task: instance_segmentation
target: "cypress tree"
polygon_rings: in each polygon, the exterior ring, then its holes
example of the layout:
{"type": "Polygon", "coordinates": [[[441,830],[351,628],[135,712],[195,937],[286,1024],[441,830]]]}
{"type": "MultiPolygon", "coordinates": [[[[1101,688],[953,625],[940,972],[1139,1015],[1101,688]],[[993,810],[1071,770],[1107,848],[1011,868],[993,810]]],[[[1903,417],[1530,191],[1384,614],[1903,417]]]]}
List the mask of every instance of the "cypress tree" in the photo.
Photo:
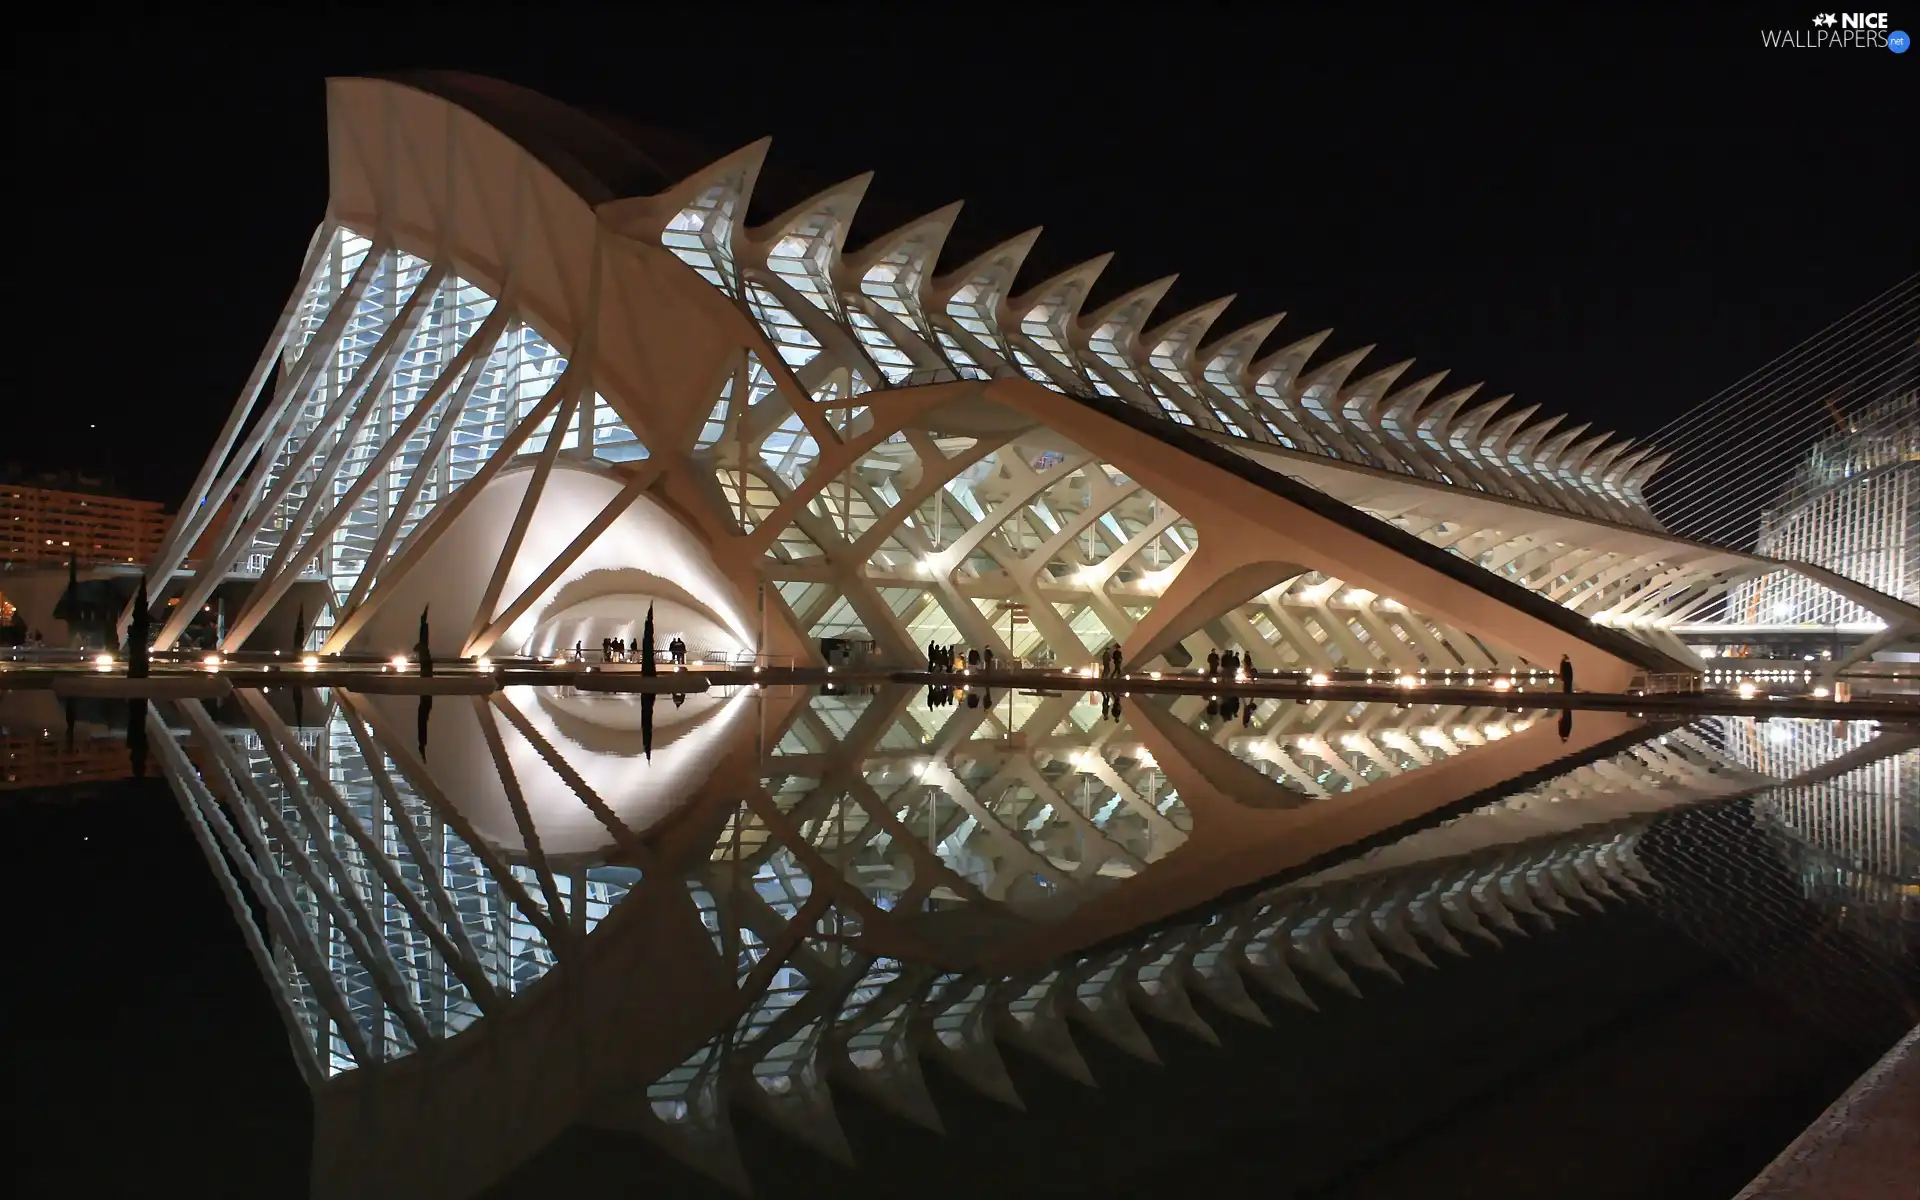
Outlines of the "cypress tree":
{"type": "Polygon", "coordinates": [[[654,608],[650,602],[643,627],[641,644],[643,676],[652,676],[657,674],[655,659],[655,641],[654,608]]]}

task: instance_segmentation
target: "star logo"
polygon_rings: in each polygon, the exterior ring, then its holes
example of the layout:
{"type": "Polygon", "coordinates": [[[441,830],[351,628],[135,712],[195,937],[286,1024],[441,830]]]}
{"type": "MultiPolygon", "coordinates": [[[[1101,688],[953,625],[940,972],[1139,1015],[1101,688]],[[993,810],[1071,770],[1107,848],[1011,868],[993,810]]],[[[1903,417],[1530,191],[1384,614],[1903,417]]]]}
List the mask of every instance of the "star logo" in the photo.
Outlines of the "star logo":
{"type": "Polygon", "coordinates": [[[1813,19],[1812,24],[1816,26],[1833,27],[1837,22],[1835,14],[1831,13],[1817,14],[1813,19]]]}

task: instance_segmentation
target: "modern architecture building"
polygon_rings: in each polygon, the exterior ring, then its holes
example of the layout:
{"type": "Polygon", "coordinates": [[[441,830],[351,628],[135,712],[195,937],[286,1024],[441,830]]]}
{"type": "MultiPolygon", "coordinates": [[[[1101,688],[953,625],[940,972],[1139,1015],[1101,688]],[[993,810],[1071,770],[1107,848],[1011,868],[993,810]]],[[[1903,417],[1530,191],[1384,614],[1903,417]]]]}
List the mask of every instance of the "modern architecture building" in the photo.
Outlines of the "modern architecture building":
{"type": "MultiPolygon", "coordinates": [[[[1909,392],[1876,403],[1845,419],[1837,431],[1816,443],[1773,507],[1762,515],[1758,539],[1761,554],[1819,565],[1911,604],[1920,604],[1920,392],[1909,392]]],[[[1744,581],[1731,593],[1727,623],[1750,626],[1791,624],[1876,626],[1876,614],[1863,605],[1812,584],[1803,576],[1782,573],[1744,581]]]]}
{"type": "Polygon", "coordinates": [[[0,482],[0,569],[48,565],[65,566],[72,558],[84,565],[145,563],[157,553],[170,519],[160,503],[66,488],[0,482]]]}
{"type": "Polygon", "coordinates": [[[1920,608],[1819,566],[1690,542],[1666,533],[1642,499],[1659,451],[1362,350],[1322,355],[1328,331],[1276,337],[1280,316],[1223,325],[1229,299],[1162,313],[1167,278],[1091,301],[1108,255],[1039,280],[1021,273],[1037,229],[959,263],[942,258],[958,203],[888,230],[854,228],[868,176],[845,180],[754,224],[747,219],[768,144],[758,141],[683,177],[665,172],[615,126],[499,82],[449,74],[330,81],[331,199],[282,314],[149,572],[181,598],[157,639],[167,649],[223,583],[252,581],[224,627],[227,650],[262,644],[300,605],[315,649],[384,655],[412,646],[421,609],[431,608],[437,656],[535,654],[628,631],[650,602],[696,647],[818,663],[823,638],[867,643],[879,659],[911,666],[933,642],[989,647],[1006,659],[1079,664],[1117,643],[1130,664],[1176,666],[1235,645],[1259,668],[1479,671],[1571,659],[1592,687],[1701,665],[1672,632],[1746,580],[1786,578],[1807,594],[1853,605],[1899,637],[1920,628],[1920,608]]]}

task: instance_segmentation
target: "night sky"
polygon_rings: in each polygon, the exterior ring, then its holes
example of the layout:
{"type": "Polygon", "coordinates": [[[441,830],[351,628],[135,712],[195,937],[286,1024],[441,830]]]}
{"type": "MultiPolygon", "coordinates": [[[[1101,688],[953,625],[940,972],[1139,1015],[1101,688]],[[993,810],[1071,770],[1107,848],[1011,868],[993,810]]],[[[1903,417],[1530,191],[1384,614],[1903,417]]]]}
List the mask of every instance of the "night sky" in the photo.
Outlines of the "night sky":
{"type": "MultiPolygon", "coordinates": [[[[1089,305],[1171,272],[1181,276],[1161,315],[1237,292],[1217,332],[1284,309],[1270,348],[1331,325],[1322,359],[1375,343],[1363,370],[1402,360],[1628,433],[1645,434],[1878,293],[1915,268],[1917,192],[1909,172],[1920,53],[1761,49],[1760,29],[1806,27],[1811,6],[1739,6],[1704,16],[1526,11],[1527,21],[1346,6],[1325,15],[1257,18],[1196,5],[1105,20],[995,16],[990,8],[888,9],[871,30],[856,10],[797,6],[762,24],[701,4],[560,38],[558,16],[460,9],[402,19],[308,8],[303,22],[246,15],[245,23],[104,21],[82,32],[21,37],[13,73],[14,180],[30,211],[15,218],[15,374],[5,400],[0,466],[110,474],[127,493],[177,503],[270,328],[327,196],[323,80],[330,75],[431,67],[486,73],[684,135],[718,155],[763,134],[775,137],[769,169],[823,185],[870,168],[878,172],[856,244],[917,212],[965,199],[956,244],[973,248],[1040,223],[1047,227],[1021,283],[1106,250],[1117,252],[1089,305]]],[[[1918,9],[1892,15],[1894,28],[1920,29],[1918,9]]]]}

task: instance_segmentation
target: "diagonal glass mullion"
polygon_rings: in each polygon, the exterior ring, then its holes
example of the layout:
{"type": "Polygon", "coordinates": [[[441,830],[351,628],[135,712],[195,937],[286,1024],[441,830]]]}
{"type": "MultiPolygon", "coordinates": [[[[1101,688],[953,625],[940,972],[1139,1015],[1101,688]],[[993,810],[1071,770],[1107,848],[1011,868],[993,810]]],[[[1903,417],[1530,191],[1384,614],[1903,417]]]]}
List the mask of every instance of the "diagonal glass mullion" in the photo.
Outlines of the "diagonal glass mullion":
{"type": "Polygon", "coordinates": [[[376,710],[361,707],[365,701],[347,692],[347,705],[368,722],[379,743],[387,747],[389,756],[438,817],[453,831],[486,869],[505,894],[509,902],[558,954],[557,933],[546,913],[526,892],[508,866],[446,797],[426,767],[376,710]]]}
{"type": "Polygon", "coordinates": [[[381,795],[393,823],[414,861],[420,865],[422,881],[440,919],[439,926],[445,930],[453,953],[443,946],[442,951],[484,1010],[494,999],[495,991],[452,897],[447,893],[435,857],[421,841],[410,812],[400,796],[385,762],[385,753],[372,738],[358,713],[344,704],[339,709],[362,754],[375,787],[381,795]]]}
{"type": "MultiPolygon", "coordinates": [[[[196,813],[196,832],[202,825],[214,831],[228,859],[239,867],[267,916],[268,922],[320,999],[322,1005],[339,1030],[356,1062],[369,1064],[380,1057],[385,1047],[371,1048],[308,934],[305,924],[293,921],[290,907],[283,910],[270,880],[275,877],[263,873],[260,863],[273,861],[268,857],[256,860],[222,813],[195,769],[155,711],[149,710],[148,727],[171,782],[191,795],[196,813]]],[[[190,713],[199,709],[199,701],[182,701],[180,707],[190,713]]]]}
{"type": "Polygon", "coordinates": [[[470,698],[479,725],[546,901],[549,913],[556,927],[565,927],[568,910],[563,902],[550,865],[541,846],[539,836],[487,699],[477,695],[470,698]]]}
{"type": "MultiPolygon", "coordinates": [[[[370,840],[356,818],[340,802],[323,775],[256,691],[240,690],[235,694],[260,731],[264,748],[292,803],[315,836],[312,840],[323,863],[339,883],[340,897],[354,921],[341,927],[355,953],[367,967],[382,998],[406,1028],[418,1047],[434,1039],[399,969],[388,952],[386,941],[359,884],[333,847],[331,837],[320,836],[325,824],[300,781],[291,753],[364,853],[370,840]]],[[[384,861],[376,845],[372,857],[384,861]]]]}

